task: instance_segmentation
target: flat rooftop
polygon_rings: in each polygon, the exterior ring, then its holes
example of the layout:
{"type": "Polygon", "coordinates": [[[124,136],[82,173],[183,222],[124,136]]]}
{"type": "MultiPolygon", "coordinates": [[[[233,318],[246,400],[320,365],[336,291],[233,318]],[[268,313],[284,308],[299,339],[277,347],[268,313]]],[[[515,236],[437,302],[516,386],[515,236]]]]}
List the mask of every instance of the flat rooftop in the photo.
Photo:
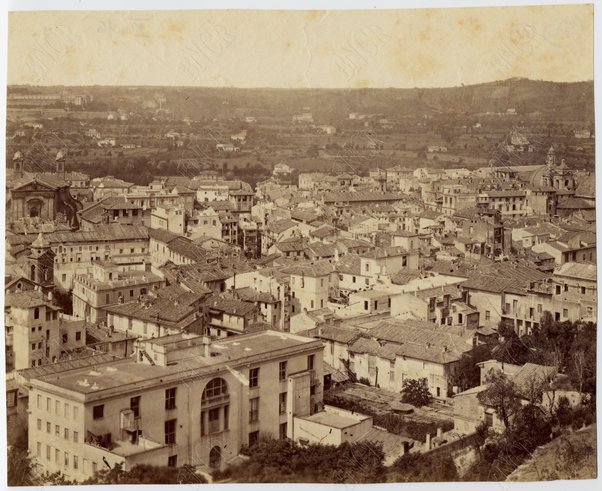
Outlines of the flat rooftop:
{"type": "MultiPolygon", "coordinates": [[[[226,369],[230,366],[243,363],[248,359],[273,354],[277,356],[278,352],[315,345],[316,348],[322,349],[322,341],[293,334],[267,330],[213,342],[210,349],[213,356],[203,357],[203,346],[199,345],[197,350],[189,351],[190,356],[179,360],[166,366],[152,365],[135,361],[131,358],[100,363],[95,365],[40,376],[38,379],[43,382],[84,395],[94,394],[107,390],[121,389],[126,390],[127,385],[137,385],[152,384],[154,380],[169,378],[177,381],[180,373],[182,377],[201,375],[206,368],[207,373],[215,373],[221,366],[226,369]]],[[[169,336],[168,342],[173,342],[175,337],[169,336]]],[[[161,338],[156,339],[161,344],[161,338]]]]}
{"type": "Polygon", "coordinates": [[[338,411],[332,412],[326,409],[309,416],[301,417],[299,419],[339,429],[345,429],[355,425],[369,418],[369,416],[359,414],[351,415],[342,414],[338,411]]]}

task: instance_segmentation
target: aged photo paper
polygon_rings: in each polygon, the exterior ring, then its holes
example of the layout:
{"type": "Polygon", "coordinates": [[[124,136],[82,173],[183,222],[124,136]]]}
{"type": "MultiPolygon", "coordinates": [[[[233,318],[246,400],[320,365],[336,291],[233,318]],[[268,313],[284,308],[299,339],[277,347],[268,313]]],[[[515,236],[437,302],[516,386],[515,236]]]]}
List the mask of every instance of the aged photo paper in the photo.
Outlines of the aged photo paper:
{"type": "Polygon", "coordinates": [[[588,490],[597,476],[596,375],[597,305],[593,4],[443,8],[369,8],[354,10],[191,10],[169,5],[173,10],[103,10],[98,2],[82,2],[78,10],[20,10],[15,1],[8,12],[5,155],[4,339],[7,449],[5,477],[9,486],[124,484],[505,482],[581,480],[588,490]]]}

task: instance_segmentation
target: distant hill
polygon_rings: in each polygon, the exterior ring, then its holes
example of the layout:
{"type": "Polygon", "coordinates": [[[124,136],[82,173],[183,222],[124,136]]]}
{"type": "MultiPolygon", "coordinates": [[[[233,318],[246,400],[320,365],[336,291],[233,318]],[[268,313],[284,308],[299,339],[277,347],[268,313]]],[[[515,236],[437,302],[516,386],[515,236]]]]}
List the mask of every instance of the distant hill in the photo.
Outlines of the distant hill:
{"type": "Polygon", "coordinates": [[[107,102],[111,106],[122,104],[127,100],[163,97],[167,100],[162,106],[193,118],[232,115],[234,110],[255,116],[290,117],[308,107],[318,121],[346,118],[350,112],[373,114],[381,113],[389,117],[395,117],[446,114],[474,114],[490,112],[498,113],[513,109],[519,114],[539,112],[545,116],[586,122],[594,120],[594,81],[567,83],[549,82],[515,78],[502,81],[457,87],[400,89],[391,88],[373,89],[270,89],[171,87],[122,87],[104,86],[82,87],[9,87],[8,94],[25,92],[40,93],[75,92],[80,91],[93,94],[96,100],[107,102]]]}

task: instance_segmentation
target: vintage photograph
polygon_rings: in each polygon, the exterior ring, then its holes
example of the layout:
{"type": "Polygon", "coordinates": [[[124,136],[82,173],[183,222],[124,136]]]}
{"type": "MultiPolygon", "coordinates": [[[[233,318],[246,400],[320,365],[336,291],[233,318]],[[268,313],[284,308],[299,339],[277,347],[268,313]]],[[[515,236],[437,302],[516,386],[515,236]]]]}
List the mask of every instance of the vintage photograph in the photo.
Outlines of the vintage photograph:
{"type": "Polygon", "coordinates": [[[93,484],[356,483],[589,480],[597,478],[596,376],[597,304],[594,82],[594,4],[528,6],[338,10],[9,11],[6,105],[4,344],[6,397],[6,477],[9,487],[93,484]]]}

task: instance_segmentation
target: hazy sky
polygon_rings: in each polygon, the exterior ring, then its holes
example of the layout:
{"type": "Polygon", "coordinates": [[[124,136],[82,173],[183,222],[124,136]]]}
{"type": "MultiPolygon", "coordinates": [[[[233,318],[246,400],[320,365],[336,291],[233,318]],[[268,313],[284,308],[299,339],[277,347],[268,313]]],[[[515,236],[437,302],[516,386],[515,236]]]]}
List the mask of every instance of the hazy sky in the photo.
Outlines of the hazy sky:
{"type": "Polygon", "coordinates": [[[170,85],[268,87],[429,87],[478,83],[514,77],[560,81],[593,80],[593,7],[589,5],[462,9],[339,11],[169,11],[129,12],[20,12],[9,14],[8,84],[71,85],[170,85]]]}

